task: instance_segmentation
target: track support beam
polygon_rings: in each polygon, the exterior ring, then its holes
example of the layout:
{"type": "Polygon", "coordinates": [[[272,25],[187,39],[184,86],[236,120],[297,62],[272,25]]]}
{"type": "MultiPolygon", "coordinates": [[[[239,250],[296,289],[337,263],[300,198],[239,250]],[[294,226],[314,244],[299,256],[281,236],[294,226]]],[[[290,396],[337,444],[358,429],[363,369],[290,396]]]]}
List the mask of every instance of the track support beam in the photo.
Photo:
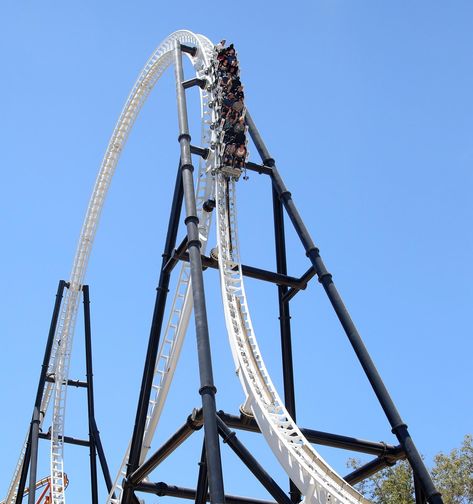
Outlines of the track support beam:
{"type": "Polygon", "coordinates": [[[247,110],[246,119],[251,137],[265,165],[271,167],[272,171],[271,175],[273,187],[287,212],[308,256],[327,295],[379,401],[397,438],[403,449],[411,465],[430,504],[443,504],[441,494],[437,491],[421,457],[416,448],[405,424],[401,418],[365,346],[363,341],[350,316],[333,281],[332,276],[327,270],[321,256],[301,218],[290,193],[287,189],[275,165],[275,161],[270,155],[250,115],[247,110]]]}
{"type": "MultiPolygon", "coordinates": [[[[96,423],[95,418],[92,419],[93,425],[92,424],[93,430],[94,441],[99,459],[101,466],[106,486],[109,494],[112,489],[112,482],[108,465],[98,429],[96,423]]],[[[113,498],[115,498],[115,494],[113,494],[113,498]]]]}
{"type": "Polygon", "coordinates": [[[156,452],[133,473],[127,478],[127,482],[131,487],[135,487],[140,483],[164,460],[179,446],[194,432],[201,429],[203,423],[202,410],[194,410],[192,414],[187,419],[186,423],[179,428],[156,452]]]}
{"type": "MultiPolygon", "coordinates": [[[[304,290],[308,284],[300,282],[300,279],[290,276],[246,265],[241,265],[243,275],[252,278],[265,281],[283,286],[296,286],[297,290],[304,290]]],[[[202,264],[204,268],[218,269],[218,261],[217,261],[211,257],[206,256],[202,256],[202,264]]],[[[189,261],[189,256],[187,253],[183,253],[179,258],[184,261],[189,261]]]]}
{"type": "MultiPolygon", "coordinates": [[[[316,273],[313,267],[310,267],[300,278],[299,280],[300,284],[307,286],[308,282],[316,275],[316,273]]],[[[289,301],[298,293],[301,289],[295,286],[293,286],[285,293],[282,299],[284,302],[289,301]]]]}
{"type": "MultiPolygon", "coordinates": [[[[286,285],[278,285],[278,300],[280,331],[282,363],[284,394],[285,405],[292,419],[296,422],[296,414],[293,363],[292,352],[290,313],[289,301],[285,299],[288,289],[286,285]]],[[[277,273],[287,276],[287,266],[284,223],[284,216],[282,204],[274,188],[272,189],[273,204],[273,211],[277,273]]],[[[301,499],[301,493],[291,480],[290,483],[290,493],[293,504],[298,503],[301,499]]]]}
{"type": "Polygon", "coordinates": [[[82,289],[83,293],[84,316],[85,338],[86,377],[87,381],[87,394],[88,416],[89,423],[90,463],[91,489],[91,498],[92,504],[98,504],[97,466],[97,456],[94,435],[93,419],[95,418],[94,405],[94,394],[93,381],[92,358],[91,335],[90,306],[89,285],[84,285],[82,289]]]}
{"type": "Polygon", "coordinates": [[[235,432],[229,429],[221,418],[217,416],[218,429],[219,433],[222,437],[224,443],[228,444],[235,453],[244,463],[260,482],[264,487],[275,499],[280,504],[291,504],[291,501],[287,495],[271,477],[238,439],[235,432]]]}
{"type": "Polygon", "coordinates": [[[384,456],[380,456],[374,459],[353,471],[345,476],[344,478],[349,484],[354,485],[360,482],[378,472],[386,467],[393,466],[398,460],[406,458],[404,454],[405,453],[401,452],[397,455],[384,456]]]}
{"type": "MultiPolygon", "coordinates": [[[[385,456],[397,460],[405,457],[400,446],[395,446],[380,442],[374,442],[346,436],[324,432],[306,428],[299,429],[310,442],[315,444],[353,451],[381,456],[385,456]]],[[[259,427],[253,418],[242,415],[238,416],[219,411],[218,416],[224,421],[227,426],[251,432],[260,433],[259,427]]]]}
{"type": "Polygon", "coordinates": [[[192,154],[195,154],[200,156],[205,160],[208,158],[210,151],[208,148],[203,148],[191,145],[190,148],[192,154]]]}
{"type": "Polygon", "coordinates": [[[185,90],[192,87],[197,86],[202,89],[204,89],[208,82],[204,79],[195,78],[184,81],[182,84],[185,90]]]}
{"type": "MultiPolygon", "coordinates": [[[[162,257],[162,262],[148,344],[140,392],[132,437],[126,480],[127,481],[132,473],[137,470],[140,463],[145,425],[152,385],[155,365],[164,315],[170,279],[170,272],[165,267],[172,254],[175,246],[183,197],[183,188],[181,176],[181,164],[179,163],[171,209],[164,251],[162,257]]],[[[122,504],[131,504],[132,500],[137,502],[130,487],[125,483],[122,498],[122,504]]]]}
{"type": "Polygon", "coordinates": [[[180,44],[180,48],[181,52],[190,54],[193,58],[196,54],[197,52],[197,47],[189,46],[182,44],[180,44]]]}
{"type": "MultiPolygon", "coordinates": [[[[161,497],[166,496],[192,500],[195,501],[197,492],[196,490],[178,486],[167,484],[163,482],[157,483],[142,483],[136,487],[136,491],[154,494],[161,497]]],[[[225,495],[226,504],[277,504],[276,502],[272,501],[229,495],[225,495]]],[[[207,502],[211,500],[208,494],[204,497],[207,502]]]]}
{"type": "MultiPolygon", "coordinates": [[[[201,458],[199,464],[199,468],[197,485],[195,499],[195,504],[205,504],[208,494],[208,478],[206,460],[206,456],[205,439],[202,445],[202,449],[201,458]]],[[[228,500],[225,501],[228,503],[228,500]]]]}
{"type": "MultiPolygon", "coordinates": [[[[80,439],[68,436],[64,436],[63,440],[65,444],[70,444],[79,446],[90,447],[90,440],[80,439]]],[[[44,433],[40,432],[39,435],[39,439],[50,440],[51,440],[51,436],[50,432],[44,433]]]]}
{"type": "Polygon", "coordinates": [[[30,491],[28,497],[28,504],[35,504],[37,472],[38,443],[39,439],[39,428],[41,421],[41,416],[45,413],[40,411],[43,394],[55,335],[64,290],[67,284],[64,280],[60,280],[58,285],[53,313],[51,321],[37,389],[32,418],[30,426],[30,431],[17,493],[16,504],[20,504],[23,498],[28,470],[29,467],[29,485],[30,491]]]}
{"type": "MultiPolygon", "coordinates": [[[[68,379],[67,381],[67,385],[72,387],[81,388],[87,388],[87,382],[78,380],[72,380],[68,379]]],[[[46,382],[55,383],[54,375],[50,375],[46,377],[46,382]]]]}
{"type": "Polygon", "coordinates": [[[414,478],[414,484],[415,498],[416,504],[424,504],[426,503],[424,494],[418,479],[415,475],[414,478]]]}
{"type": "Polygon", "coordinates": [[[182,178],[184,190],[186,214],[185,222],[187,229],[189,255],[197,341],[200,382],[200,392],[202,399],[202,403],[207,460],[207,465],[210,495],[212,504],[220,504],[224,502],[224,490],[220,450],[216,419],[216,403],[215,399],[216,389],[214,384],[204,288],[201,255],[201,243],[199,238],[198,223],[194,186],[192,163],[185,91],[183,86],[184,76],[182,60],[182,45],[176,41],[175,52],[175,68],[179,129],[179,139],[181,154],[181,164],[182,178]]]}

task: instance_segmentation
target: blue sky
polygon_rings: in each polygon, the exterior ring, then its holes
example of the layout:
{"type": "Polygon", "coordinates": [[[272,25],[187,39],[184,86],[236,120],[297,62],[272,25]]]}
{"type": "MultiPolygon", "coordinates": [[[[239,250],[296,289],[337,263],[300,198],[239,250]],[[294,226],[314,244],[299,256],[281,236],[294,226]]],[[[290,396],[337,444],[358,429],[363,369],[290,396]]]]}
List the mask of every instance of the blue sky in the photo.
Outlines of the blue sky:
{"type": "MultiPolygon", "coordinates": [[[[460,445],[463,435],[472,431],[472,255],[473,69],[473,5],[466,1],[375,2],[321,1],[262,4],[245,1],[209,7],[186,1],[164,6],[154,2],[3,2],[0,8],[0,46],[2,63],[1,222],[4,238],[1,253],[1,332],[3,344],[0,484],[1,493],[5,492],[29,422],[58,279],[67,279],[90,192],[112,129],[133,83],[150,54],[166,36],[180,27],[236,43],[247,104],[380,372],[428,465],[434,454],[460,445]]],[[[113,475],[131,434],[178,154],[174,82],[169,70],[146,103],[131,135],[111,187],[87,274],[92,300],[97,420],[113,475]]],[[[304,427],[394,443],[390,428],[319,285],[315,282],[292,303],[294,356],[298,419],[304,427]]],[[[244,263],[274,269],[270,187],[266,178],[251,173],[249,181],[239,183],[239,218],[244,263]]],[[[216,271],[205,274],[218,407],[236,413],[242,398],[227,343],[216,271]]],[[[194,330],[189,332],[156,446],[172,433],[199,402],[194,330]]],[[[276,288],[248,281],[247,288],[255,330],[276,384],[281,385],[276,288]]],[[[198,433],[155,473],[152,479],[194,487],[202,435],[198,433]]],[[[88,495],[87,450],[67,447],[65,468],[71,479],[68,502],[79,502],[88,495]]],[[[229,493],[266,497],[265,493],[223,446],[225,474],[229,493]]],[[[66,435],[86,438],[85,395],[80,391],[69,391],[66,435]]],[[[298,276],[309,266],[299,242],[287,223],[289,272],[298,276]]],[[[267,449],[256,435],[241,436],[283,486],[286,480],[267,449]]],[[[71,377],[84,378],[82,324],[78,320],[71,377]]],[[[321,448],[322,455],[343,474],[348,453],[321,448]]],[[[48,446],[42,443],[40,472],[46,474],[48,446]]],[[[194,91],[189,96],[190,115],[195,117],[199,108],[194,91]]],[[[250,159],[258,161],[254,147],[250,159]]]]}

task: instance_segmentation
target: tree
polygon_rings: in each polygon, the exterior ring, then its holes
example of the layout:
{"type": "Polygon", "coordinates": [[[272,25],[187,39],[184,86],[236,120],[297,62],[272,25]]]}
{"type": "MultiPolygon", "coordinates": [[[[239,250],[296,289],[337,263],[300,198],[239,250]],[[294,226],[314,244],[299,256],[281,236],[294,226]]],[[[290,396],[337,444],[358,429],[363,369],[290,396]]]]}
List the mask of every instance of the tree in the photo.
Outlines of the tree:
{"type": "Polygon", "coordinates": [[[434,466],[432,470],[432,476],[437,487],[442,494],[445,504],[458,504],[473,503],[473,437],[470,435],[466,435],[460,449],[453,449],[448,456],[440,452],[434,459],[434,466]]]}
{"type": "MultiPolygon", "coordinates": [[[[460,448],[454,449],[448,454],[439,453],[434,458],[434,465],[431,471],[432,477],[437,488],[441,492],[444,504],[473,504],[473,439],[472,435],[466,435],[460,448]]],[[[358,490],[375,504],[415,504],[414,488],[412,471],[408,462],[404,460],[399,462],[394,466],[385,468],[357,485],[358,490]]],[[[348,465],[353,468],[359,467],[360,463],[357,459],[350,459],[348,465]]]]}

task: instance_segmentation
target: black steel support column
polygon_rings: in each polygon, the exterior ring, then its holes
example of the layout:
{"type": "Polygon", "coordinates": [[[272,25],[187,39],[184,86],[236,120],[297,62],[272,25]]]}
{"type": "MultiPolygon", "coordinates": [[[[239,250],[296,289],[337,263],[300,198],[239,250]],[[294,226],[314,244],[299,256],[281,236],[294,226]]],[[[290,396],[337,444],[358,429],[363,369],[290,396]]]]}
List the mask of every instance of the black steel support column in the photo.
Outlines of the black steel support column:
{"type": "Polygon", "coordinates": [[[350,485],[354,485],[362,481],[383,469],[391,466],[395,465],[396,461],[406,458],[402,451],[397,454],[382,456],[380,456],[361,466],[345,476],[344,478],[350,485]]]}
{"type": "MultiPolygon", "coordinates": [[[[112,482],[108,465],[106,459],[100,436],[100,434],[95,421],[95,418],[93,418],[93,430],[94,442],[97,452],[101,466],[102,470],[108,493],[112,490],[112,482]]],[[[115,498],[115,494],[113,494],[112,498],[115,498]]]]}
{"type": "Polygon", "coordinates": [[[175,54],[175,68],[179,126],[179,140],[181,152],[181,167],[185,199],[186,215],[185,223],[187,228],[188,240],[188,250],[190,262],[192,290],[193,294],[198,356],[202,403],[204,422],[204,430],[207,458],[207,464],[210,496],[212,504],[220,504],[224,502],[224,490],[220,451],[216,420],[216,406],[215,397],[216,389],[214,385],[203,279],[201,256],[201,243],[199,238],[198,221],[194,189],[193,168],[191,156],[185,91],[182,84],[184,80],[181,46],[176,41],[175,54]]]}
{"type": "Polygon", "coordinates": [[[199,430],[202,426],[202,410],[194,410],[192,414],[187,418],[186,423],[179,428],[161,447],[132,474],[128,478],[129,485],[133,487],[139,484],[145,478],[165,459],[195,431],[199,430]]]}
{"type": "Polygon", "coordinates": [[[418,479],[415,475],[413,475],[414,485],[415,499],[415,503],[418,504],[425,504],[425,498],[420,483],[418,479]]]}
{"type": "MultiPolygon", "coordinates": [[[[87,382],[78,380],[74,380],[68,379],[67,382],[67,386],[72,386],[78,388],[87,388],[87,382]]],[[[46,382],[54,383],[55,381],[54,377],[52,376],[47,376],[46,378],[46,382]]]]}
{"type": "MultiPolygon", "coordinates": [[[[296,421],[295,393],[294,386],[293,364],[292,351],[290,315],[289,301],[285,300],[285,296],[288,290],[287,286],[278,285],[278,294],[279,316],[281,342],[282,364],[284,391],[285,405],[291,417],[296,421]]],[[[276,258],[277,273],[287,275],[287,266],[283,208],[282,204],[274,187],[272,191],[276,258]]],[[[290,493],[292,502],[297,504],[301,499],[301,493],[290,479],[290,493]]]]}
{"type": "Polygon", "coordinates": [[[202,445],[202,451],[199,466],[198,480],[197,484],[195,500],[195,504],[205,504],[208,493],[208,478],[206,462],[206,457],[205,438],[202,445]]]}
{"type": "Polygon", "coordinates": [[[291,194],[286,188],[270,155],[250,115],[247,110],[246,119],[252,139],[265,165],[272,167],[272,183],[289,216],[321,283],[337,315],[375,393],[392,427],[392,431],[396,436],[405,452],[414,472],[418,477],[423,490],[430,504],[444,504],[440,494],[436,489],[419,453],[416,448],[408,431],[407,426],[402,420],[357,330],[335,286],[331,275],[327,270],[323,262],[318,249],[314,244],[294,204],[291,194]]]}
{"type": "Polygon", "coordinates": [[[287,495],[271,477],[238,439],[234,431],[229,429],[220,417],[217,417],[218,429],[224,443],[227,443],[235,453],[244,463],[260,482],[279,504],[291,504],[291,501],[287,495]]]}
{"type": "MultiPolygon", "coordinates": [[[[88,440],[80,439],[67,436],[63,436],[63,442],[66,444],[72,444],[78,446],[90,447],[90,441],[88,440]]],[[[42,439],[50,441],[51,439],[51,432],[47,432],[47,433],[40,432],[39,435],[39,439],[42,439]]]]}
{"type": "Polygon", "coordinates": [[[84,316],[85,340],[86,377],[87,383],[88,424],[89,428],[90,473],[91,481],[91,498],[92,504],[98,504],[97,466],[96,451],[93,428],[93,419],[95,418],[94,407],[93,373],[92,366],[91,328],[90,313],[90,307],[89,286],[85,284],[82,288],[83,294],[84,316]]]}
{"type": "MultiPolygon", "coordinates": [[[[394,446],[381,442],[374,442],[346,436],[314,430],[302,427],[300,430],[309,442],[325,446],[371,454],[396,460],[405,458],[404,454],[400,446],[394,446]]],[[[218,416],[224,421],[227,426],[251,432],[260,433],[260,430],[254,418],[243,415],[238,416],[219,411],[218,416]]]]}
{"type": "Polygon", "coordinates": [[[25,491],[26,480],[28,472],[31,455],[31,425],[30,425],[27,443],[24,458],[18,486],[17,493],[15,501],[15,504],[21,504],[23,499],[24,489],[25,491]]]}
{"type": "Polygon", "coordinates": [[[31,423],[29,439],[29,445],[26,450],[16,498],[16,504],[22,501],[25,487],[27,471],[29,466],[29,487],[28,504],[35,504],[35,489],[37,474],[38,441],[39,439],[39,428],[41,421],[41,415],[45,413],[40,411],[41,405],[52,348],[64,290],[66,283],[64,280],[60,280],[58,285],[54,307],[40,375],[31,423]]]}
{"type": "MultiPolygon", "coordinates": [[[[175,246],[183,197],[183,189],[180,165],[177,174],[165,245],[164,252],[162,256],[162,263],[151,327],[137,410],[132,438],[127,471],[127,477],[135,471],[139,465],[143,440],[146,419],[154,372],[156,358],[158,350],[160,337],[170,279],[170,272],[165,271],[165,266],[172,254],[175,246]]],[[[130,504],[134,494],[125,481],[122,500],[123,504],[130,504]]]]}
{"type": "MultiPolygon", "coordinates": [[[[288,287],[290,286],[295,288],[298,290],[303,290],[307,287],[307,283],[302,279],[297,278],[250,266],[242,264],[241,269],[243,276],[245,276],[265,281],[279,285],[288,287]]],[[[218,261],[208,256],[202,255],[201,258],[203,267],[206,268],[219,269],[218,261]]],[[[183,261],[189,261],[188,253],[183,252],[179,258],[183,261]]],[[[168,264],[171,266],[172,259],[168,264]]]]}

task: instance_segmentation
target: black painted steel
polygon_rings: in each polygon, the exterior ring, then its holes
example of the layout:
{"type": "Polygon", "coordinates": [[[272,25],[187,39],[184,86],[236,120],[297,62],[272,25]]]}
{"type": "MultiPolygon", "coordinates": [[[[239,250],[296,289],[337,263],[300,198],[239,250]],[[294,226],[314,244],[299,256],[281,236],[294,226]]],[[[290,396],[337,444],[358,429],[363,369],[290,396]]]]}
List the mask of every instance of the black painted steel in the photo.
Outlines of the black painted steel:
{"type": "MultiPolygon", "coordinates": [[[[37,466],[39,431],[41,415],[45,413],[40,411],[43,394],[46,381],[47,372],[49,365],[60,308],[64,290],[66,283],[64,280],[60,280],[58,285],[55,302],[46,345],[34,406],[30,430],[30,450],[28,450],[28,460],[25,453],[23,467],[26,471],[29,465],[29,485],[28,504],[35,504],[36,485],[37,473],[37,466]]],[[[26,473],[24,476],[22,471],[16,502],[20,502],[23,496],[26,479],[26,473]]]]}
{"type": "Polygon", "coordinates": [[[182,85],[184,78],[181,49],[183,50],[180,44],[176,41],[175,58],[175,67],[179,128],[179,140],[181,152],[181,166],[185,200],[186,216],[185,222],[187,229],[193,299],[199,363],[200,385],[204,422],[204,432],[207,451],[207,463],[210,495],[212,504],[220,504],[224,502],[224,490],[220,451],[216,421],[216,406],[215,397],[216,389],[214,384],[208,326],[202,270],[201,251],[201,243],[199,238],[198,221],[194,189],[193,170],[190,148],[190,138],[188,126],[187,109],[185,91],[182,85]]]}
{"type": "MultiPolygon", "coordinates": [[[[187,247],[187,235],[181,242],[178,247],[174,249],[171,256],[166,263],[163,269],[166,273],[171,273],[171,272],[179,261],[182,255],[184,254],[187,247]]],[[[179,172],[179,176],[181,176],[180,174],[179,172]]]]}
{"type": "Polygon", "coordinates": [[[207,148],[203,148],[191,145],[190,148],[192,154],[195,154],[200,156],[204,159],[207,159],[210,152],[211,151],[207,148]]]}
{"type": "MultiPolygon", "coordinates": [[[[288,286],[278,285],[278,298],[282,363],[285,406],[291,417],[296,421],[295,390],[294,385],[293,362],[292,351],[290,313],[289,301],[284,299],[288,291],[288,286]]],[[[284,220],[283,207],[273,187],[272,193],[276,259],[277,271],[278,274],[287,275],[287,264],[284,225],[284,220]]],[[[290,491],[291,499],[294,504],[301,500],[301,495],[299,491],[292,481],[290,481],[290,491]]]]}
{"type": "MultiPolygon", "coordinates": [[[[287,286],[297,286],[297,289],[304,290],[308,284],[301,283],[300,279],[290,276],[246,265],[241,265],[242,274],[247,277],[270,282],[278,285],[287,286]]],[[[217,261],[211,257],[202,255],[201,257],[203,268],[208,267],[214,269],[218,269],[218,261],[217,261]]],[[[181,253],[180,260],[189,261],[189,257],[188,253],[181,253]]]]}
{"type": "MultiPolygon", "coordinates": [[[[21,504],[22,502],[25,488],[27,475],[28,474],[29,464],[31,456],[31,425],[30,425],[27,443],[21,472],[18,487],[17,493],[15,501],[15,504],[21,504]]],[[[39,433],[39,437],[42,435],[39,433]]]]}
{"type": "MultiPolygon", "coordinates": [[[[67,436],[63,436],[63,442],[67,444],[71,444],[79,446],[90,447],[90,443],[89,440],[80,439],[67,436]]],[[[51,436],[50,432],[44,433],[40,432],[38,437],[40,438],[38,439],[50,440],[51,436]]]]}
{"type": "Polygon", "coordinates": [[[219,433],[222,437],[224,443],[228,444],[233,451],[237,455],[260,482],[279,504],[291,504],[291,500],[281,488],[271,477],[245,447],[237,437],[235,432],[229,429],[223,420],[218,415],[217,420],[219,433]]]}
{"type": "Polygon", "coordinates": [[[242,265],[242,274],[248,277],[262,280],[277,284],[277,285],[285,287],[291,286],[296,288],[299,290],[304,290],[308,285],[300,281],[300,279],[280,272],[275,273],[270,271],[246,265],[242,265]]]}
{"type": "MultiPolygon", "coordinates": [[[[68,379],[67,384],[68,386],[72,386],[78,388],[87,388],[87,382],[78,380],[74,380],[68,379]]],[[[55,381],[54,376],[47,376],[46,378],[46,382],[49,382],[54,383],[55,381]]]]}
{"type": "Polygon", "coordinates": [[[199,88],[204,89],[207,84],[207,83],[206,79],[193,78],[188,80],[187,80],[182,83],[182,84],[185,90],[186,89],[196,86],[201,87],[199,88]]]}
{"type": "MultiPolygon", "coordinates": [[[[316,273],[313,267],[311,266],[299,279],[300,283],[306,287],[308,283],[316,274],[316,273]]],[[[289,301],[298,293],[300,289],[296,287],[291,287],[286,293],[283,297],[283,301],[289,301]]]]}
{"type": "Polygon", "coordinates": [[[349,484],[353,485],[360,482],[378,472],[386,467],[395,465],[396,461],[405,458],[404,454],[401,449],[397,458],[395,455],[391,456],[381,456],[374,459],[353,471],[345,476],[344,478],[349,484]]]}
{"type": "MultiPolygon", "coordinates": [[[[309,442],[320,445],[364,453],[389,457],[404,458],[398,455],[403,453],[401,447],[380,442],[376,442],[335,434],[324,432],[306,428],[299,428],[309,442]]],[[[242,430],[258,433],[260,432],[258,425],[254,419],[245,415],[238,416],[219,411],[218,415],[228,426],[242,430]]]]}
{"type": "MultiPolygon", "coordinates": [[[[165,266],[171,256],[175,246],[183,197],[183,188],[180,169],[177,170],[176,180],[164,250],[162,257],[162,264],[158,286],[144,368],[132,439],[127,470],[127,478],[137,469],[139,465],[147,413],[160,337],[171,273],[165,270],[165,266]]],[[[121,503],[130,504],[133,498],[132,491],[125,484],[121,503]]]]}
{"type": "MultiPolygon", "coordinates": [[[[167,484],[163,482],[157,483],[142,483],[136,487],[136,491],[154,494],[161,497],[165,496],[181,498],[195,501],[197,492],[193,489],[167,484]]],[[[225,495],[226,504],[277,504],[276,502],[272,501],[244,497],[231,495],[225,495]]],[[[206,502],[210,500],[209,495],[205,495],[206,502]]]]}
{"type": "Polygon", "coordinates": [[[206,462],[206,458],[205,439],[202,445],[202,449],[201,458],[199,464],[199,468],[197,485],[195,499],[195,504],[205,504],[208,493],[208,478],[206,462]]]}
{"type": "Polygon", "coordinates": [[[215,199],[211,198],[210,198],[204,202],[202,207],[205,212],[209,213],[213,211],[216,206],[216,204],[215,199]]]}
{"type": "Polygon", "coordinates": [[[422,490],[420,483],[417,477],[414,474],[414,486],[415,500],[415,504],[425,504],[425,497],[422,490]]]}
{"type": "Polygon", "coordinates": [[[436,489],[420,455],[417,450],[407,429],[407,425],[402,420],[349,314],[336,288],[331,275],[327,270],[318,249],[313,242],[307,229],[304,224],[292,199],[291,193],[287,190],[271,157],[249,113],[247,111],[246,119],[251,137],[262,159],[264,164],[272,168],[272,183],[289,216],[321,283],[337,315],[375,393],[392,427],[392,431],[398,439],[405,452],[414,472],[420,481],[429,503],[434,504],[444,504],[440,494],[436,489]]]}
{"type": "MultiPolygon", "coordinates": [[[[245,165],[245,169],[256,172],[260,174],[271,175],[272,171],[271,167],[263,165],[248,161],[245,165]]],[[[210,151],[206,148],[196,147],[198,146],[190,145],[191,153],[201,156],[203,159],[207,159],[210,151]]]]}
{"type": "Polygon", "coordinates": [[[195,431],[201,429],[203,423],[202,410],[195,410],[187,419],[185,423],[145,462],[134,472],[127,478],[128,484],[133,487],[140,483],[146,477],[165,459],[195,431]]]}
{"type": "Polygon", "coordinates": [[[260,174],[271,175],[272,175],[272,171],[271,167],[257,164],[252,162],[247,162],[245,166],[247,170],[254,171],[260,174]]]}
{"type": "MultiPolygon", "coordinates": [[[[112,486],[112,482],[109,469],[108,464],[106,460],[105,454],[101,440],[99,431],[96,424],[95,418],[93,418],[93,429],[94,441],[97,452],[101,466],[104,478],[108,492],[110,493],[112,486]]],[[[115,498],[115,494],[113,494],[112,497],[115,498]]]]}
{"type": "Polygon", "coordinates": [[[85,284],[82,288],[83,294],[84,316],[85,340],[86,373],[87,385],[88,383],[87,392],[88,418],[89,424],[89,437],[90,447],[89,451],[90,457],[91,495],[92,504],[98,504],[97,466],[97,457],[93,431],[93,424],[92,419],[95,419],[94,404],[94,394],[93,381],[92,358],[91,333],[90,310],[90,303],[89,286],[85,284]]]}
{"type": "Polygon", "coordinates": [[[183,44],[180,44],[180,51],[186,53],[187,53],[194,57],[195,56],[197,52],[197,48],[192,46],[188,46],[183,44]]]}

